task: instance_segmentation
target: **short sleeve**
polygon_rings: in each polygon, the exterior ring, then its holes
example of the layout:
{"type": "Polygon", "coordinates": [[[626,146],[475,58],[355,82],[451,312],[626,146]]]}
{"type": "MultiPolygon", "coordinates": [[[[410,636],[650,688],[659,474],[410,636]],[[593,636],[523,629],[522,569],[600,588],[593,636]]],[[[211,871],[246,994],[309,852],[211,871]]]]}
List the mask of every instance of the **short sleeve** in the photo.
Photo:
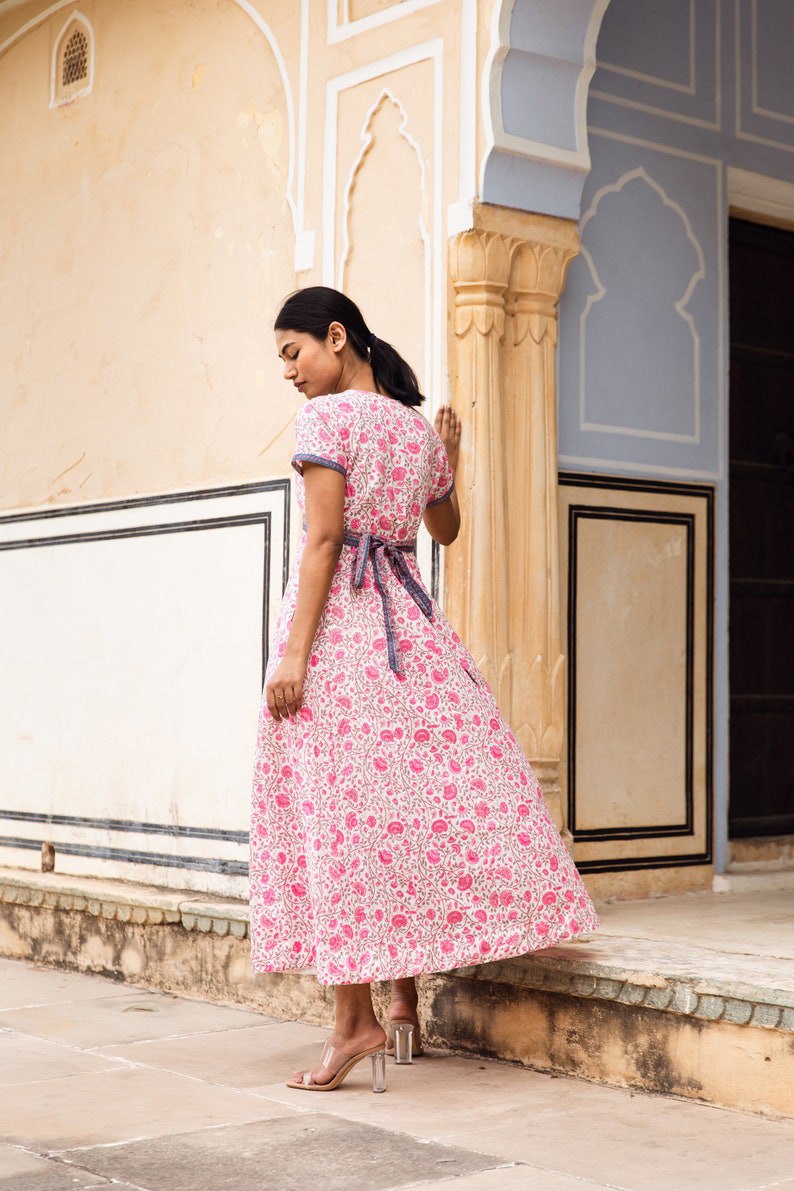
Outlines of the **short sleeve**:
{"type": "Polygon", "coordinates": [[[442,440],[439,436],[433,456],[433,478],[427,501],[428,506],[441,503],[450,496],[455,487],[453,474],[449,462],[447,452],[442,440]]]}
{"type": "Polygon", "coordinates": [[[304,462],[313,462],[332,469],[347,477],[349,467],[350,430],[344,417],[340,416],[344,411],[337,411],[332,408],[321,409],[316,407],[316,399],[300,409],[296,422],[295,451],[291,461],[293,467],[302,475],[304,462]]]}

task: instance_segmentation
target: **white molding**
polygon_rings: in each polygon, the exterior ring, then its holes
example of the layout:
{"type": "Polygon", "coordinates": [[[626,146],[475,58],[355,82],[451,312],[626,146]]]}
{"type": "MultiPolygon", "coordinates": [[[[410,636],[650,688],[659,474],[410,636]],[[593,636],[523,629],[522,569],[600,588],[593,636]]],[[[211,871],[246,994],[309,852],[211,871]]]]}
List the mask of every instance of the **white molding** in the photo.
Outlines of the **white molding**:
{"type": "Polygon", "coordinates": [[[729,166],[727,170],[727,190],[729,207],[779,220],[783,224],[791,225],[794,221],[794,182],[784,180],[729,166]]]}
{"type": "MultiPolygon", "coordinates": [[[[717,470],[681,469],[680,474],[722,479],[725,471],[727,432],[727,411],[728,399],[725,339],[728,315],[726,285],[727,242],[723,192],[723,163],[720,159],[622,133],[590,126],[590,134],[649,149],[663,154],[700,162],[713,167],[715,172],[715,207],[717,236],[721,237],[716,245],[718,342],[717,349],[717,422],[715,430],[717,446],[717,470]]],[[[622,466],[619,461],[593,460],[593,462],[607,466],[622,466]]],[[[660,468],[661,474],[678,474],[675,469],[660,468]]],[[[569,462],[588,462],[578,457],[567,456],[569,462]]]]}
{"type": "Polygon", "coordinates": [[[758,0],[751,0],[751,42],[750,57],[751,79],[751,110],[753,114],[779,121],[794,124],[794,116],[761,107],[758,103],[758,49],[757,40],[758,8],[758,0]]]}
{"type": "Polygon", "coordinates": [[[307,161],[308,121],[308,97],[310,0],[301,0],[300,17],[299,86],[297,150],[297,202],[298,222],[295,228],[295,271],[299,273],[313,268],[315,255],[315,233],[305,229],[305,196],[307,161]]]}
{"type": "Polygon", "coordinates": [[[335,44],[407,17],[415,13],[438,4],[442,0],[402,0],[383,10],[355,20],[349,19],[349,2],[345,1],[345,13],[341,21],[338,18],[338,0],[327,0],[327,44],[335,44]]]}
{"type": "Polygon", "coordinates": [[[695,56],[696,34],[696,0],[689,0],[690,29],[689,84],[682,84],[654,75],[611,64],[603,60],[598,60],[598,69],[646,82],[664,88],[694,96],[696,92],[696,69],[695,56]]]}
{"type": "Polygon", "coordinates": [[[351,251],[350,236],[349,232],[352,196],[358,174],[374,142],[374,135],[371,130],[373,119],[386,102],[391,102],[400,114],[398,134],[413,151],[419,167],[420,181],[420,201],[419,232],[424,248],[425,356],[423,370],[425,378],[430,378],[432,367],[432,345],[434,341],[432,322],[433,309],[432,294],[432,250],[429,232],[425,222],[424,209],[427,192],[427,172],[421,146],[408,130],[409,117],[402,103],[390,88],[384,87],[380,94],[367,110],[360,133],[361,147],[350,169],[345,186],[342,220],[343,236],[342,249],[338,265],[336,287],[345,292],[345,274],[351,251]]]}
{"type": "Polygon", "coordinates": [[[574,124],[576,149],[572,150],[522,137],[505,131],[502,106],[502,74],[505,60],[510,50],[510,24],[516,0],[500,0],[492,12],[490,48],[485,62],[481,100],[485,142],[479,171],[478,188],[482,194],[487,161],[492,151],[499,150],[515,156],[575,170],[584,176],[590,170],[591,162],[588,148],[587,103],[590,83],[596,68],[596,43],[602,19],[610,0],[595,0],[583,41],[582,63],[577,78],[574,99],[574,124]]]}
{"type": "Polygon", "coordinates": [[[427,373],[425,383],[434,395],[442,392],[442,292],[445,257],[442,226],[443,162],[443,39],[436,38],[424,43],[405,48],[385,57],[328,80],[326,87],[326,103],[323,172],[323,207],[322,274],[324,285],[333,286],[337,275],[336,258],[338,121],[339,98],[341,93],[362,83],[371,81],[424,61],[433,63],[434,111],[432,251],[433,269],[432,299],[426,311],[426,343],[432,344],[432,372],[427,373]]]}
{"type": "Polygon", "coordinates": [[[689,468],[680,468],[634,461],[597,458],[588,456],[580,456],[562,454],[558,455],[558,464],[562,466],[582,467],[583,473],[587,469],[599,468],[619,474],[636,475],[654,474],[685,478],[701,479],[705,482],[711,481],[718,482],[723,478],[721,473],[705,469],[689,468]]]}
{"type": "MultiPolygon", "coordinates": [[[[784,152],[794,152],[794,145],[768,137],[764,137],[748,131],[742,127],[742,80],[741,57],[741,9],[740,0],[734,0],[734,49],[735,71],[735,136],[739,139],[768,146],[784,152]]],[[[751,74],[753,67],[753,60],[751,51],[751,74]]],[[[765,116],[761,118],[771,118],[765,116]]]]}
{"type": "Polygon", "coordinates": [[[477,194],[477,176],[476,153],[477,127],[477,0],[462,0],[460,19],[461,24],[460,69],[459,87],[460,97],[458,203],[474,202],[477,194]]]}
{"type": "Polygon", "coordinates": [[[701,162],[717,167],[722,166],[722,159],[668,145],[661,142],[652,141],[639,137],[591,125],[589,130],[591,135],[595,135],[625,143],[637,145],[670,155],[701,162]]]}
{"type": "Polygon", "coordinates": [[[705,275],[705,259],[702,247],[693,230],[687,213],[643,167],[636,167],[624,173],[617,182],[603,186],[595,194],[589,208],[582,217],[579,228],[581,233],[596,215],[602,199],[608,195],[619,193],[630,181],[641,180],[659,196],[664,204],[672,209],[682,221],[687,235],[695,250],[699,267],[692,274],[683,295],[674,303],[675,310],[689,328],[693,345],[693,395],[694,432],[690,435],[648,430],[633,427],[595,423],[586,420],[586,377],[585,373],[586,325],[592,307],[604,297],[608,291],[601,281],[591,254],[582,243],[580,250],[590,272],[596,291],[588,297],[580,317],[579,340],[579,431],[612,433],[647,439],[654,439],[698,444],[700,440],[701,410],[700,339],[693,316],[685,310],[697,284],[705,275]]]}
{"type": "MultiPolygon", "coordinates": [[[[722,21],[720,0],[714,0],[714,47],[715,81],[714,103],[715,119],[711,121],[677,112],[651,104],[642,103],[596,89],[591,89],[590,93],[594,98],[633,110],[645,112],[678,122],[719,132],[722,126],[722,67],[721,40],[722,21]]],[[[599,69],[605,69],[666,87],[672,90],[689,91],[689,89],[647,76],[637,72],[611,67],[599,62],[599,69]]],[[[696,96],[696,86],[691,95],[696,96]]]]}
{"type": "Polygon", "coordinates": [[[67,105],[79,98],[91,93],[93,88],[95,61],[95,40],[92,23],[78,10],[76,9],[70,13],[56,38],[51,58],[50,100],[49,107],[52,109],[67,105]],[[65,37],[75,24],[81,24],[86,31],[88,40],[88,78],[85,87],[58,96],[58,72],[60,51],[65,37]]]}

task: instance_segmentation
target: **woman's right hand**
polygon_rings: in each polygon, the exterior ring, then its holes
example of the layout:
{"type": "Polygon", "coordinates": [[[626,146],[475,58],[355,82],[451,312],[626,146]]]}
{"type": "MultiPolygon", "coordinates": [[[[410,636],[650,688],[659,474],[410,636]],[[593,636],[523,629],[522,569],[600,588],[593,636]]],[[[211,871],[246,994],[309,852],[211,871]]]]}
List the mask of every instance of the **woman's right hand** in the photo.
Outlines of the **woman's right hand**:
{"type": "Polygon", "coordinates": [[[289,718],[295,718],[303,704],[303,694],[307,660],[285,655],[267,683],[265,689],[266,703],[271,717],[277,722],[289,718]]]}
{"type": "Polygon", "coordinates": [[[445,404],[440,407],[435,416],[434,427],[444,443],[451,469],[454,475],[458,464],[462,424],[460,419],[451,405],[445,404]]]}

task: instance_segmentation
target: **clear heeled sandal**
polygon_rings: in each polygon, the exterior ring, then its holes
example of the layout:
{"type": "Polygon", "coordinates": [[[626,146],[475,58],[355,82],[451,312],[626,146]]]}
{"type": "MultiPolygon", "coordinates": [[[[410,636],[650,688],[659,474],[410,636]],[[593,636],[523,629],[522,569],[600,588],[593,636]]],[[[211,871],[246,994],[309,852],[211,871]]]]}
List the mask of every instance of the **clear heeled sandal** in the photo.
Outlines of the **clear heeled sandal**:
{"type": "Polygon", "coordinates": [[[395,1064],[412,1064],[414,1057],[421,1056],[423,1052],[419,1039],[419,1031],[417,1025],[411,1021],[398,1019],[388,1022],[389,1041],[388,1052],[394,1055],[395,1064]]]}
{"type": "Polygon", "coordinates": [[[321,1065],[334,1074],[327,1083],[317,1083],[312,1079],[311,1072],[304,1072],[299,1079],[288,1081],[286,1086],[295,1089],[311,1091],[330,1091],[339,1087],[353,1068],[367,1056],[371,1057],[372,1079],[372,1093],[381,1093],[386,1091],[385,1058],[385,1047],[382,1043],[354,1055],[345,1055],[330,1044],[326,1042],[321,1057],[321,1065]]]}

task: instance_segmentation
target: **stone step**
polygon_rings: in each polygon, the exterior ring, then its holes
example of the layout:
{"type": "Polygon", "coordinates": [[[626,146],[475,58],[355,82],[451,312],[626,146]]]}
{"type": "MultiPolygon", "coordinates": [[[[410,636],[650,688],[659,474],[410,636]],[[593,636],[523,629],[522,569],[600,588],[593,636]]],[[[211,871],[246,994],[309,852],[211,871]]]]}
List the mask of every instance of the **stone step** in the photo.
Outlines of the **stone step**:
{"type": "MultiPolygon", "coordinates": [[[[742,931],[730,935],[731,893],[665,899],[600,908],[605,927],[593,937],[515,959],[421,978],[422,1014],[426,1040],[432,1049],[483,1054],[601,1083],[675,1095],[767,1115],[794,1116],[794,961],[781,951],[779,933],[750,955],[742,931]],[[636,923],[656,936],[643,938],[636,923]]],[[[250,971],[247,904],[235,900],[209,899],[192,893],[29,871],[0,869],[0,955],[109,975],[139,985],[181,995],[246,1006],[277,1017],[330,1025],[333,1016],[332,995],[310,976],[294,974],[255,975],[250,971]]],[[[762,894],[745,889],[736,899],[737,907],[762,894]]],[[[385,989],[375,988],[378,1009],[385,1009],[385,989]]]]}

